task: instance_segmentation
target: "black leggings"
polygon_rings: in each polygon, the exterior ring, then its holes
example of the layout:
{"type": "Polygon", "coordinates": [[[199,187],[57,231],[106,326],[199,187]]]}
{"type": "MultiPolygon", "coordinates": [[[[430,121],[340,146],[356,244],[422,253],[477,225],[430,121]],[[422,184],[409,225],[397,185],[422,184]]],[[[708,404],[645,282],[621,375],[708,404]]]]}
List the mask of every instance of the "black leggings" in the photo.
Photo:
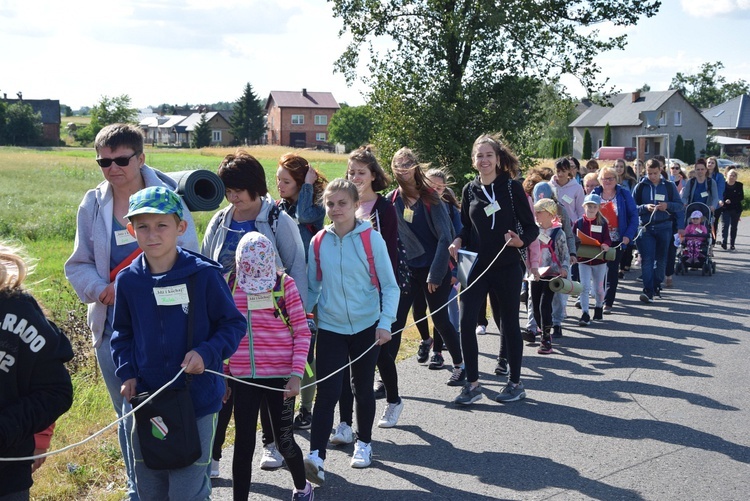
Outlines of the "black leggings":
{"type": "Polygon", "coordinates": [[[546,280],[537,281],[531,282],[530,287],[534,316],[544,336],[549,335],[552,328],[552,304],[555,294],[550,288],[550,282],[546,280]]]}
{"type": "Polygon", "coordinates": [[[732,210],[733,211],[723,210],[721,215],[722,223],[722,239],[725,244],[729,243],[732,247],[735,245],[739,220],[740,220],[741,212],[732,210]],[[726,240],[729,235],[730,239],[726,240]]]}
{"type": "MultiPolygon", "coordinates": [[[[478,280],[471,277],[472,286],[464,291],[460,297],[460,305],[461,345],[466,366],[467,380],[472,383],[478,380],[478,345],[475,331],[477,323],[478,312],[484,299],[490,291],[494,294],[498,308],[494,312],[503,334],[503,344],[506,348],[510,372],[510,380],[515,383],[519,383],[523,352],[523,341],[520,330],[519,317],[519,297],[522,280],[522,268],[519,262],[509,265],[490,269],[478,280]]],[[[474,270],[473,274],[480,274],[482,270],[474,270]]]]}
{"type": "Polygon", "coordinates": [[[371,347],[375,341],[376,324],[364,330],[351,335],[339,334],[323,329],[319,329],[316,347],[317,391],[314,407],[310,440],[310,451],[317,450],[320,458],[325,459],[328,440],[333,424],[334,409],[340,397],[344,378],[343,371],[325,379],[331,374],[367,351],[363,357],[351,365],[351,387],[356,401],[357,427],[357,437],[361,442],[370,443],[375,413],[375,402],[373,388],[375,366],[380,350],[379,346],[371,347]]]}
{"type": "Polygon", "coordinates": [[[402,295],[399,304],[396,322],[392,325],[393,333],[404,328],[408,314],[415,300],[414,294],[423,294],[432,315],[432,320],[435,327],[440,334],[453,360],[453,364],[457,366],[463,363],[460,341],[458,332],[450,321],[448,307],[440,308],[448,302],[452,286],[451,281],[451,274],[447,272],[438,288],[432,294],[428,290],[427,278],[430,268],[412,268],[411,285],[412,294],[402,295]]]}
{"type": "MultiPolygon", "coordinates": [[[[283,399],[283,392],[235,383],[233,391],[234,400],[235,434],[234,456],[232,465],[233,487],[233,499],[248,499],[251,481],[252,461],[256,443],[256,429],[259,413],[268,415],[276,447],[285,460],[293,479],[295,488],[299,490],[306,488],[306,481],[302,451],[295,441],[293,432],[294,398],[283,399]]],[[[288,379],[280,378],[271,379],[245,379],[249,382],[275,388],[284,388],[288,379]]]]}

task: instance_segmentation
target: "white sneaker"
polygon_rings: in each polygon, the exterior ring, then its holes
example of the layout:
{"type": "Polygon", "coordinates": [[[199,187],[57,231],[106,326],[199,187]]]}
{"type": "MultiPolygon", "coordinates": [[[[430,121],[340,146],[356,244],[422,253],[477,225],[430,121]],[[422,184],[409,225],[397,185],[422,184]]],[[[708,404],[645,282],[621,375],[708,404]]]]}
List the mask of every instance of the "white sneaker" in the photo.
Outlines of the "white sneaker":
{"type": "Polygon", "coordinates": [[[476,335],[485,335],[486,333],[486,327],[483,325],[477,325],[475,332],[476,335]]]}
{"type": "Polygon", "coordinates": [[[304,460],[305,471],[307,480],[320,486],[324,485],[325,481],[324,466],[324,460],[319,457],[317,449],[310,453],[304,460]]]}
{"type": "Polygon", "coordinates": [[[219,460],[214,460],[212,459],[211,463],[210,478],[219,478],[220,476],[220,466],[219,460]]]}
{"type": "Polygon", "coordinates": [[[329,442],[333,445],[338,445],[351,444],[353,441],[353,432],[351,427],[345,422],[341,422],[337,427],[331,434],[329,438],[329,442]]]}
{"type": "Polygon", "coordinates": [[[365,468],[371,465],[372,457],[372,450],[370,444],[357,440],[355,446],[352,458],[349,465],[354,468],[365,468]]]}
{"type": "Polygon", "coordinates": [[[259,465],[261,469],[266,470],[273,470],[282,467],[283,463],[283,458],[276,448],[275,444],[271,443],[263,447],[263,452],[260,461],[259,465]]]}
{"type": "Polygon", "coordinates": [[[378,422],[378,428],[390,428],[395,427],[397,423],[404,406],[402,398],[398,403],[388,403],[385,408],[383,414],[382,418],[378,422]]]}

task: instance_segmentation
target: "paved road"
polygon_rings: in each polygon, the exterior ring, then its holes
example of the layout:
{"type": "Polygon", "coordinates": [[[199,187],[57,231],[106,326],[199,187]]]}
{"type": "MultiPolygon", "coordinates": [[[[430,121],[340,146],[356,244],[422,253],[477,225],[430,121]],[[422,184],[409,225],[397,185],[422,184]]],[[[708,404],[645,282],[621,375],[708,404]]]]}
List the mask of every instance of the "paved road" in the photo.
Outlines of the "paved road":
{"type": "MultiPolygon", "coordinates": [[[[522,376],[528,392],[526,401],[503,405],[492,400],[505,382],[493,372],[499,339],[494,328],[480,339],[480,377],[486,397],[466,409],[449,403],[458,391],[445,385],[449,371],[430,371],[411,357],[398,365],[405,408],[396,429],[375,429],[373,436],[374,463],[370,469],[354,470],[348,465],[353,446],[330,449],[326,463],[326,486],[316,489],[315,500],[478,500],[482,499],[629,500],[750,500],[750,399],[746,390],[750,375],[750,272],[750,237],[742,236],[735,254],[716,249],[717,274],[709,278],[693,270],[688,276],[675,278],[675,288],[666,290],[663,299],[648,307],[638,301],[637,271],[631,271],[622,284],[615,310],[604,321],[584,328],[576,326],[580,312],[570,305],[563,335],[553,355],[538,355],[535,347],[525,347],[522,376]]],[[[264,472],[254,467],[251,500],[289,499],[292,485],[288,470],[264,472]]],[[[213,499],[231,500],[231,448],[221,463],[222,478],[214,481],[213,499]]],[[[304,452],[308,452],[308,432],[300,432],[297,439],[304,452]]],[[[750,235],[750,223],[746,217],[740,224],[740,235],[750,235]]],[[[385,403],[379,400],[377,419],[385,403]]]]}

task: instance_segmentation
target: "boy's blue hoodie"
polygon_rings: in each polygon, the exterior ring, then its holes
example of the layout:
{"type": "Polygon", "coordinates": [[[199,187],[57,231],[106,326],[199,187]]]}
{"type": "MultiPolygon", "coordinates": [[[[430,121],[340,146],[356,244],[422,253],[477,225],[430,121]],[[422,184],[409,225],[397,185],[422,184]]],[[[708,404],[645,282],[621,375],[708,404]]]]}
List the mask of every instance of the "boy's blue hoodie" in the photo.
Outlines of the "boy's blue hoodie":
{"type": "Polygon", "coordinates": [[[658,184],[654,185],[646,176],[636,185],[633,196],[638,212],[641,224],[660,228],[664,226],[671,225],[674,220],[678,229],[684,229],[685,225],[684,216],[684,207],[675,185],[671,182],[660,178],[658,184]],[[657,204],[661,202],[667,202],[667,211],[661,211],[657,210],[652,212],[648,210],[647,206],[651,204],[657,204]]]}
{"type": "MultiPolygon", "coordinates": [[[[138,392],[154,392],[168,382],[179,372],[186,353],[193,348],[202,358],[206,369],[222,372],[222,362],[234,353],[247,330],[247,322],[235,305],[229,289],[221,274],[221,266],[205,257],[178,247],[178,257],[172,269],[163,274],[152,276],[143,254],[118,275],[115,282],[115,307],[111,347],[117,375],[123,382],[136,377],[138,392]],[[190,293],[189,304],[195,308],[193,319],[193,346],[187,347],[188,317],[187,305],[158,306],[154,294],[154,287],[185,286],[190,288],[190,276],[195,276],[193,289],[190,293]]],[[[220,411],[225,386],[221,377],[214,374],[205,373],[192,376],[190,388],[196,418],[220,411]]],[[[184,387],[184,378],[180,378],[173,386],[184,387]]]]}
{"type": "Polygon", "coordinates": [[[371,231],[370,237],[376,272],[380,287],[380,291],[372,284],[369,272],[369,265],[360,233],[371,227],[369,222],[359,221],[354,229],[341,238],[333,231],[333,224],[320,231],[326,232],[321,243],[319,256],[322,280],[317,280],[317,269],[314,250],[314,241],[310,243],[308,270],[308,301],[304,306],[309,313],[317,303],[318,327],[340,334],[351,335],[363,331],[377,322],[377,327],[391,332],[391,324],[395,321],[400,294],[385,242],[377,231],[371,231]]]}

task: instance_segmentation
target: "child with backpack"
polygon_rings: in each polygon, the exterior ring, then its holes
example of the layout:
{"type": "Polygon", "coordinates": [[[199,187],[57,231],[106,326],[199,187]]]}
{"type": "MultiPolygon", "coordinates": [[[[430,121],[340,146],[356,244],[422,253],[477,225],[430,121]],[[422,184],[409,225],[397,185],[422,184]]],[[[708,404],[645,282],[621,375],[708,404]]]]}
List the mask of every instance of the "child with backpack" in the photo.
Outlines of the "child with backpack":
{"type": "Polygon", "coordinates": [[[355,468],[369,467],[372,459],[371,436],[375,413],[375,401],[373,389],[375,367],[381,346],[389,341],[391,325],[395,320],[399,297],[399,291],[386,245],[381,235],[373,230],[369,222],[356,219],[359,197],[357,186],[345,179],[334,179],[324,191],[324,203],[327,214],[332,223],[314,237],[309,251],[307,312],[317,305],[318,325],[316,356],[318,383],[310,439],[310,453],[305,459],[306,478],[320,486],[325,482],[324,463],[329,436],[333,423],[333,413],[340,396],[343,379],[342,373],[337,371],[351,361],[351,381],[356,401],[357,439],[350,465],[355,468]]]}
{"type": "MultiPolygon", "coordinates": [[[[579,273],[583,289],[580,298],[581,309],[583,313],[579,321],[579,326],[588,326],[592,320],[589,314],[589,300],[593,281],[595,297],[594,320],[603,320],[603,307],[605,295],[604,285],[607,272],[606,260],[600,256],[596,258],[579,260],[579,273]]],[[[590,194],[585,197],[583,205],[585,214],[575,223],[576,234],[581,233],[598,241],[603,252],[607,252],[611,246],[611,241],[607,219],[602,215],[600,208],[602,201],[600,196],[596,194],[590,194]]]]}
{"type": "Polygon", "coordinates": [[[555,293],[550,288],[549,279],[557,277],[565,278],[569,275],[570,265],[569,254],[565,234],[557,220],[558,208],[556,200],[545,198],[537,201],[534,205],[535,216],[540,229],[538,239],[540,247],[540,259],[539,272],[542,280],[531,281],[530,287],[534,316],[541,329],[542,340],[536,353],[543,354],[552,354],[551,334],[552,326],[552,303],[555,293]]]}
{"type": "Polygon", "coordinates": [[[234,383],[235,444],[232,471],[234,500],[248,499],[251,480],[252,461],[256,443],[256,427],[260,411],[267,414],[275,440],[275,447],[284,458],[294,481],[293,501],[309,501],[313,499],[312,485],[306,482],[302,451],[294,440],[293,423],[295,396],[299,393],[311,337],[301,299],[293,279],[278,269],[276,263],[276,252],[272,242],[259,232],[248,232],[239,242],[236,253],[236,279],[230,285],[237,308],[245,315],[248,321],[248,329],[237,350],[229,359],[224,371],[253,385],[234,383]]]}

